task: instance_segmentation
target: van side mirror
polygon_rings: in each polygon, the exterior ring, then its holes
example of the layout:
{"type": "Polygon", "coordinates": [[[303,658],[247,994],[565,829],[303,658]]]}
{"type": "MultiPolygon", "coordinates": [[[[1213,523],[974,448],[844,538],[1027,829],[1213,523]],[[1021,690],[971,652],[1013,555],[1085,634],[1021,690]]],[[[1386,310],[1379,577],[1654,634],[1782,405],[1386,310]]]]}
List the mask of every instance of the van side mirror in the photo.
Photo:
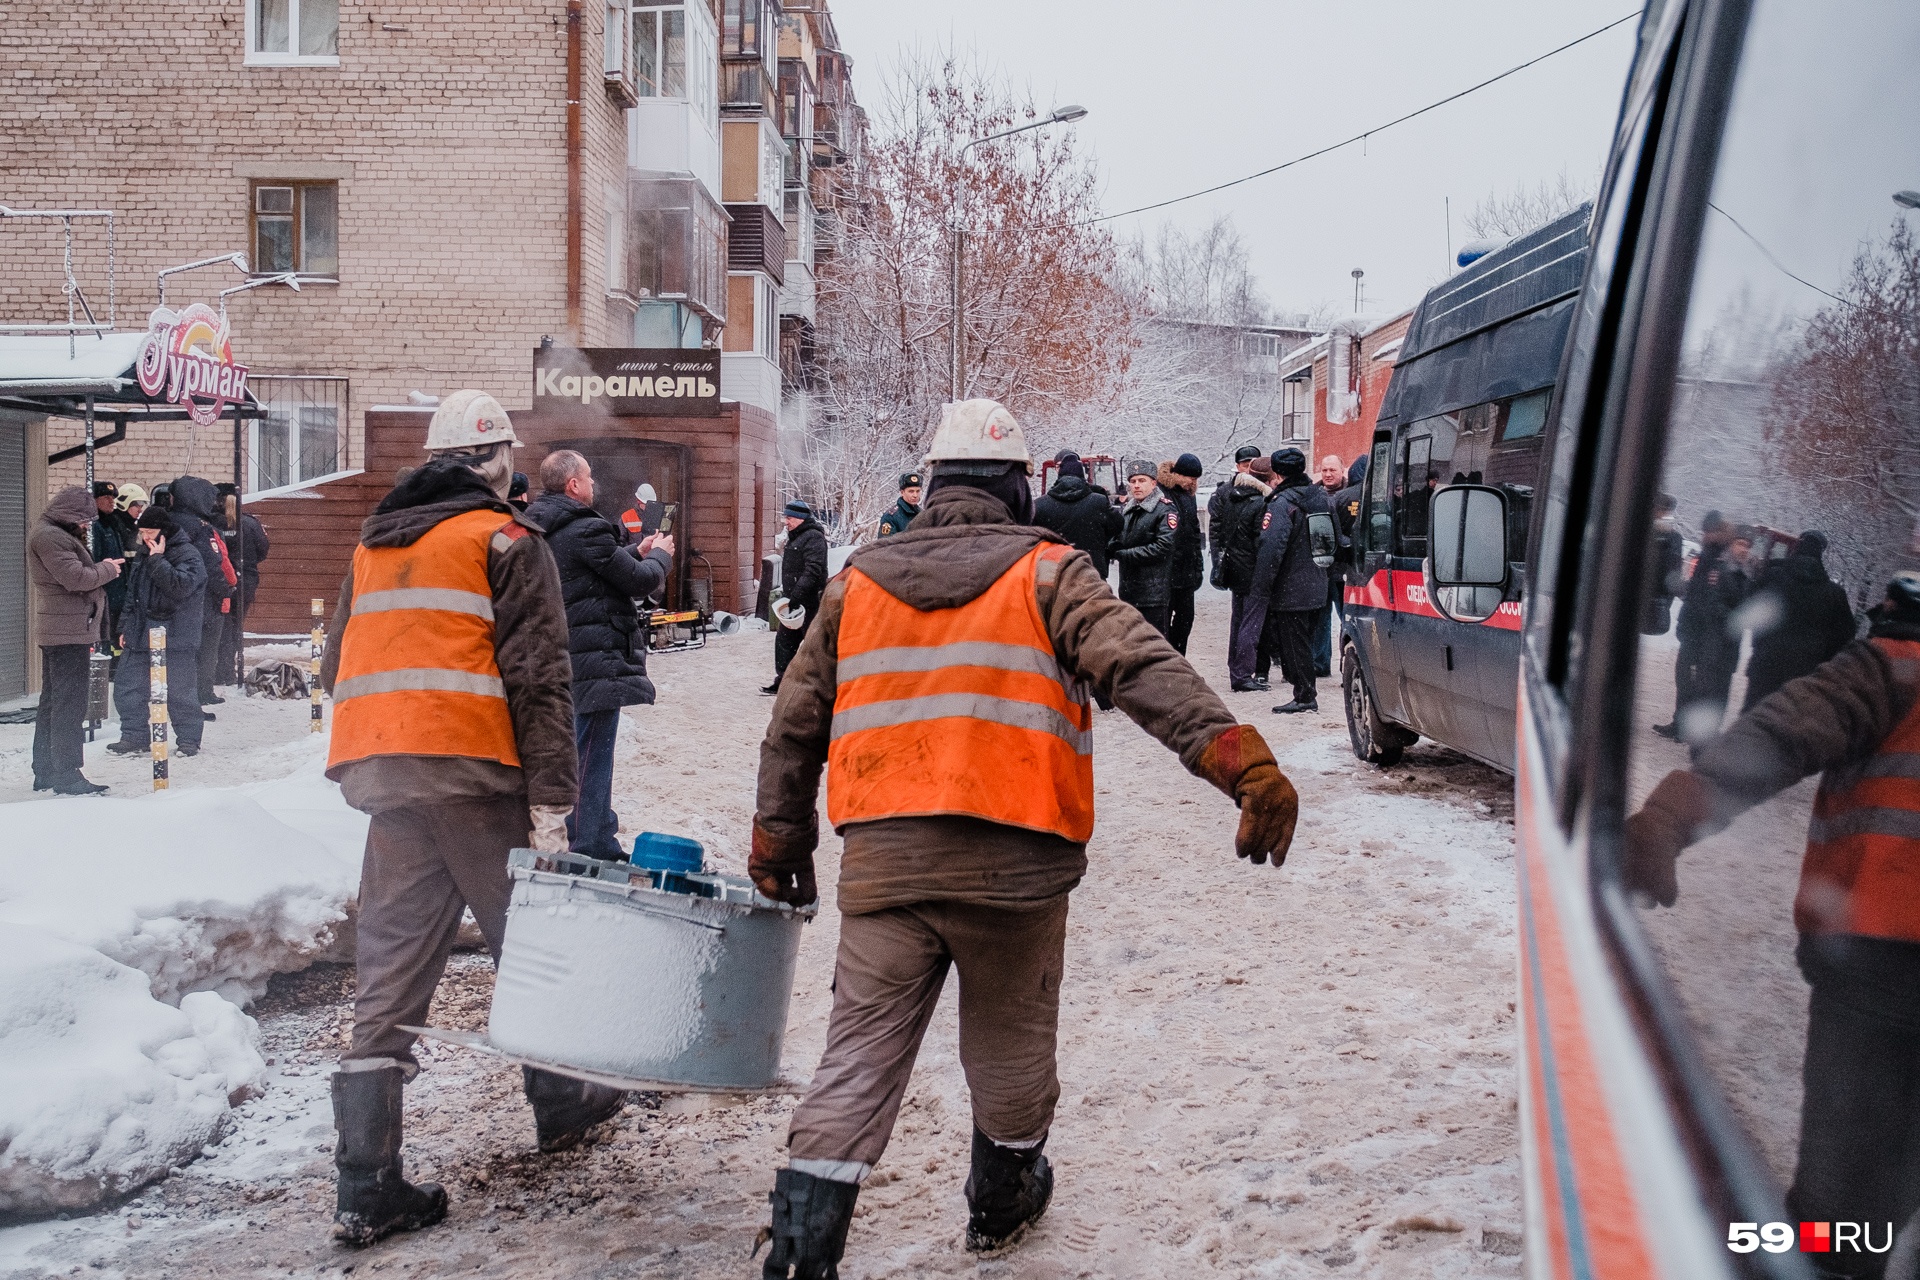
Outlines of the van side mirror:
{"type": "Polygon", "coordinates": [[[1423,567],[1430,598],[1437,610],[1454,621],[1478,623],[1492,616],[1504,599],[1509,580],[1509,561],[1507,496],[1498,489],[1481,485],[1454,485],[1437,489],[1430,500],[1429,555],[1423,567]]]}

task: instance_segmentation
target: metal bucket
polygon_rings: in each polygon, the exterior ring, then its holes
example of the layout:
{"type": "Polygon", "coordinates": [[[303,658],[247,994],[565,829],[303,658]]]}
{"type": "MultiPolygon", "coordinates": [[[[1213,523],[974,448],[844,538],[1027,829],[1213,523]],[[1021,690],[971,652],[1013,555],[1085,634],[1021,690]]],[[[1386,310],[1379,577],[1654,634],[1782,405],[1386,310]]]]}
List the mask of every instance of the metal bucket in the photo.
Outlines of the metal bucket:
{"type": "Polygon", "coordinates": [[[664,873],[608,863],[557,863],[587,874],[538,869],[533,856],[516,850],[510,868],[514,883],[487,1038],[500,1051],[624,1077],[725,1088],[761,1088],[777,1083],[800,930],[815,912],[764,899],[745,878],[704,872],[664,873]]]}

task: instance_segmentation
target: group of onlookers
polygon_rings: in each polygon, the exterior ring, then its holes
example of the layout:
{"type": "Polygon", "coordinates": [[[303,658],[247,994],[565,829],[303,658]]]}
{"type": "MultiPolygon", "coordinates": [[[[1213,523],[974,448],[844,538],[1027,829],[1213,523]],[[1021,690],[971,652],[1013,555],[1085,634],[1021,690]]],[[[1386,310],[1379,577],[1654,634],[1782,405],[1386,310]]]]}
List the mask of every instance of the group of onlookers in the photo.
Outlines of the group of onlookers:
{"type": "Polygon", "coordinates": [[[1658,495],[1648,557],[1656,572],[1642,613],[1643,634],[1664,634],[1671,628],[1679,639],[1674,716],[1668,723],[1653,726],[1656,734],[1696,746],[1719,735],[1746,635],[1752,637],[1743,710],[1749,709],[1787,683],[1814,671],[1854,639],[1859,626],[1844,588],[1832,580],[1823,560],[1830,541],[1824,533],[1810,529],[1791,539],[1784,555],[1757,559],[1756,545],[1763,531],[1734,523],[1718,510],[1706,512],[1700,524],[1698,555],[1689,574],[1685,566],[1685,541],[1676,524],[1677,502],[1671,494],[1658,495]],[[1677,621],[1672,616],[1676,599],[1680,605],[1677,621]]]}
{"type": "Polygon", "coordinates": [[[179,755],[194,756],[202,745],[205,722],[216,717],[204,708],[224,701],[215,686],[235,682],[242,638],[239,607],[252,604],[271,544],[256,517],[226,511],[235,487],[184,475],[149,492],[138,485],[104,482],[62,489],[51,500],[29,539],[28,560],[36,597],[42,687],[33,748],[34,788],[67,795],[97,794],[108,788],[88,781],[82,771],[90,655],[108,654],[120,735],[107,749],[120,754],[149,752],[150,633],[164,626],[169,719],[179,755]]]}

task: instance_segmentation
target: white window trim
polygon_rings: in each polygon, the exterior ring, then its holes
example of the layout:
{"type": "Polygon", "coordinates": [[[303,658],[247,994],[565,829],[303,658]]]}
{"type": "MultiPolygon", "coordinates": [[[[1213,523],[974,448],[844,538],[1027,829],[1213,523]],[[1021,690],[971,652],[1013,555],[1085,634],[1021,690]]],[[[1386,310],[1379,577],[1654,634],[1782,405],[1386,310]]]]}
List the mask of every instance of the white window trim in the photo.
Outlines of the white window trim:
{"type": "MultiPolygon", "coordinates": [[[[340,65],[339,55],[302,55],[294,53],[277,53],[255,52],[258,0],[246,0],[244,7],[244,54],[243,65],[262,67],[336,67],[340,65]]],[[[298,19],[298,0],[290,8],[289,25],[292,32],[289,43],[297,43],[298,19]]]]}

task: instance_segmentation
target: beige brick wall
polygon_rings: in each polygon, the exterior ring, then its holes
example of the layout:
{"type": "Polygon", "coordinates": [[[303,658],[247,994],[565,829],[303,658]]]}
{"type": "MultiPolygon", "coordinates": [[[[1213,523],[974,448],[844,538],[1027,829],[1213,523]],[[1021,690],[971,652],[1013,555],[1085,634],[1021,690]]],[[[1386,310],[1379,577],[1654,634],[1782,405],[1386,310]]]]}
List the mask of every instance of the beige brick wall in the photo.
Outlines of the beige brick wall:
{"type": "MultiPolygon", "coordinates": [[[[492,390],[511,410],[531,403],[531,350],[545,333],[565,343],[565,4],[342,4],[338,68],[244,66],[245,0],[108,4],[16,0],[0,29],[0,202],[19,208],[100,207],[115,210],[119,326],[137,329],[156,302],[156,270],[248,246],[248,177],[339,175],[340,284],[263,289],[229,300],[235,356],[258,373],[345,375],[351,379],[349,461],[359,465],[365,408],[474,384],[492,390]]],[[[628,314],[605,301],[605,209],[625,181],[626,120],[601,91],[602,4],[586,4],[583,25],[585,346],[626,342],[628,314]]],[[[64,319],[58,223],[0,222],[0,320],[64,319]]],[[[192,468],[217,477],[231,472],[231,430],[224,424],[190,433],[184,425],[132,427],[129,440],[99,454],[100,475],[146,483],[192,468]]],[[[77,223],[81,285],[103,314],[107,295],[104,229],[77,223]]],[[[240,280],[230,269],[210,269],[170,280],[169,302],[205,299],[240,280]]],[[[79,441],[78,424],[52,423],[51,449],[79,441]]],[[[74,483],[83,465],[79,459],[51,468],[50,484],[74,483]]]]}

